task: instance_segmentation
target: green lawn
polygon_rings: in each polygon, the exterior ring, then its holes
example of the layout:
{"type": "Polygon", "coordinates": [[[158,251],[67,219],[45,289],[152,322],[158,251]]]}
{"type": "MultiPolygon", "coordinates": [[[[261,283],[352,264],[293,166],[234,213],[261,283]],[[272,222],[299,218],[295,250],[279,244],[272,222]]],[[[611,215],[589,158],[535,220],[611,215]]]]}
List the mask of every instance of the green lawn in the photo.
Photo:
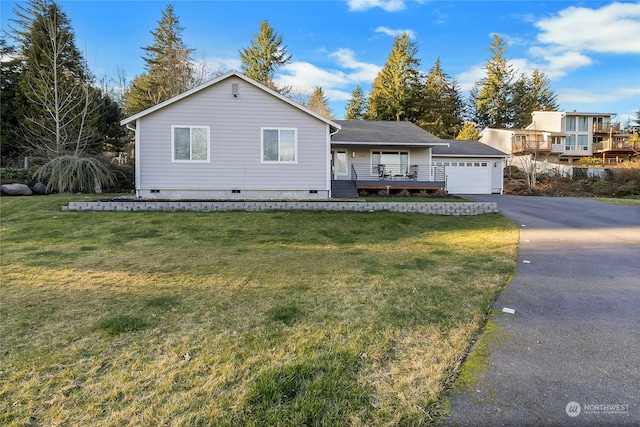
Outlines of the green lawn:
{"type": "Polygon", "coordinates": [[[514,272],[518,231],[508,220],[496,214],[467,217],[450,217],[395,213],[318,212],[142,213],[108,212],[94,213],[62,212],[60,208],[70,200],[85,200],[86,196],[55,196],[1,199],[0,378],[0,425],[217,425],[330,425],[421,425],[431,423],[446,410],[446,394],[468,347],[496,296],[514,272]]]}
{"type": "Polygon", "coordinates": [[[634,198],[636,199],[630,198],[594,198],[594,200],[596,200],[615,205],[626,206],[640,206],[640,198],[634,198]]]}

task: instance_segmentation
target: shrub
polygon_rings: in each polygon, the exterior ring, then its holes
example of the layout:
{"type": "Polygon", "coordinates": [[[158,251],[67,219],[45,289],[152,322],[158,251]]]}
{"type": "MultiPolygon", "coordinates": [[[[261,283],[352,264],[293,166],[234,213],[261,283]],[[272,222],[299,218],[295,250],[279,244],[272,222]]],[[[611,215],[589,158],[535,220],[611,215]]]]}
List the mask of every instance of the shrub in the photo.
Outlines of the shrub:
{"type": "Polygon", "coordinates": [[[135,169],[133,165],[116,165],[112,163],[108,163],[108,168],[112,175],[113,181],[111,185],[105,186],[104,191],[109,192],[129,192],[135,188],[135,169]]]}
{"type": "Polygon", "coordinates": [[[47,185],[47,191],[52,192],[68,193],[77,192],[85,192],[89,193],[102,191],[102,188],[108,187],[113,185],[114,181],[112,172],[98,159],[90,157],[82,157],[74,155],[63,155],[47,162],[38,169],[34,176],[35,179],[40,180],[49,177],[47,185]]]}
{"type": "Polygon", "coordinates": [[[32,177],[32,173],[30,169],[10,168],[2,168],[0,171],[0,179],[3,183],[18,182],[27,184],[31,181],[32,177]]]}

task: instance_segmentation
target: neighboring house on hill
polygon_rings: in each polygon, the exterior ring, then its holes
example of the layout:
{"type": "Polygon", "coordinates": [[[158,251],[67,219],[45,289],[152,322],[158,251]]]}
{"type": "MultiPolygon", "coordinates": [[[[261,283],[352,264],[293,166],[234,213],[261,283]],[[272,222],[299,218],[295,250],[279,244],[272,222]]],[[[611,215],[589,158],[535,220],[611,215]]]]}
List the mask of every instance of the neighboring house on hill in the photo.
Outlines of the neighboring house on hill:
{"type": "Polygon", "coordinates": [[[604,163],[611,163],[629,159],[635,154],[640,152],[640,147],[635,147],[630,141],[630,135],[621,133],[619,124],[611,122],[615,113],[594,113],[538,111],[532,113],[532,123],[523,129],[501,129],[487,128],[482,131],[480,141],[501,151],[515,156],[520,155],[535,154],[539,160],[545,160],[558,163],[573,163],[585,157],[596,156],[601,157],[604,163]]]}
{"type": "Polygon", "coordinates": [[[266,199],[321,200],[333,197],[357,197],[359,190],[448,190],[452,193],[500,192],[503,154],[477,143],[442,140],[409,122],[336,121],[328,119],[235,71],[231,71],[195,88],[126,119],[120,123],[135,131],[136,197],[152,199],[266,199]],[[500,161],[500,183],[493,169],[500,161]]]}

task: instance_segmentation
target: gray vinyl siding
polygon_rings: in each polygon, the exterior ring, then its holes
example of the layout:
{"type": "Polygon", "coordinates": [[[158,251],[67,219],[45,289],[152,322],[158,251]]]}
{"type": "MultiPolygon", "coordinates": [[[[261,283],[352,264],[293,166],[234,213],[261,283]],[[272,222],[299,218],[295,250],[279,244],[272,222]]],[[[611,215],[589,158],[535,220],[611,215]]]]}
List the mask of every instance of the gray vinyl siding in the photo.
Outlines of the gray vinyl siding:
{"type": "Polygon", "coordinates": [[[351,165],[354,165],[356,170],[368,169],[370,174],[365,173],[363,176],[359,176],[360,179],[369,179],[373,178],[377,179],[377,172],[371,163],[371,156],[373,151],[380,151],[409,152],[409,165],[417,164],[422,166],[423,168],[431,166],[431,149],[428,147],[402,146],[367,146],[339,144],[333,144],[331,150],[338,151],[346,151],[347,155],[347,175],[338,175],[335,179],[351,179],[351,165]]]}
{"type": "Polygon", "coordinates": [[[139,119],[138,124],[138,152],[140,163],[138,189],[201,190],[326,190],[328,186],[328,125],[279,99],[236,77],[231,77],[139,119]],[[210,126],[210,155],[208,163],[184,163],[172,162],[172,125],[195,126],[210,126]],[[262,127],[275,128],[297,128],[297,164],[262,163],[261,132],[262,127]],[[234,98],[231,91],[232,83],[238,84],[239,90],[238,96],[234,98]]]}

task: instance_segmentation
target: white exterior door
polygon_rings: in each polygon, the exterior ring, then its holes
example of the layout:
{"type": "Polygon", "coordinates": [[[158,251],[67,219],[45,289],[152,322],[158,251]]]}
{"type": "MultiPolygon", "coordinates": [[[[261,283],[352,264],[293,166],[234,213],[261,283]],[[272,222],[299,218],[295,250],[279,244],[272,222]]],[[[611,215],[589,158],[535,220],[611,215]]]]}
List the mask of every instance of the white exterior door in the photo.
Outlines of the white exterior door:
{"type": "Polygon", "coordinates": [[[333,152],[333,159],[334,179],[344,179],[347,174],[347,154],[346,150],[337,150],[333,152]]]}
{"type": "Polygon", "coordinates": [[[491,180],[492,162],[487,160],[463,161],[452,161],[437,162],[444,166],[446,177],[447,175],[447,189],[450,194],[492,194],[491,180]]]}

